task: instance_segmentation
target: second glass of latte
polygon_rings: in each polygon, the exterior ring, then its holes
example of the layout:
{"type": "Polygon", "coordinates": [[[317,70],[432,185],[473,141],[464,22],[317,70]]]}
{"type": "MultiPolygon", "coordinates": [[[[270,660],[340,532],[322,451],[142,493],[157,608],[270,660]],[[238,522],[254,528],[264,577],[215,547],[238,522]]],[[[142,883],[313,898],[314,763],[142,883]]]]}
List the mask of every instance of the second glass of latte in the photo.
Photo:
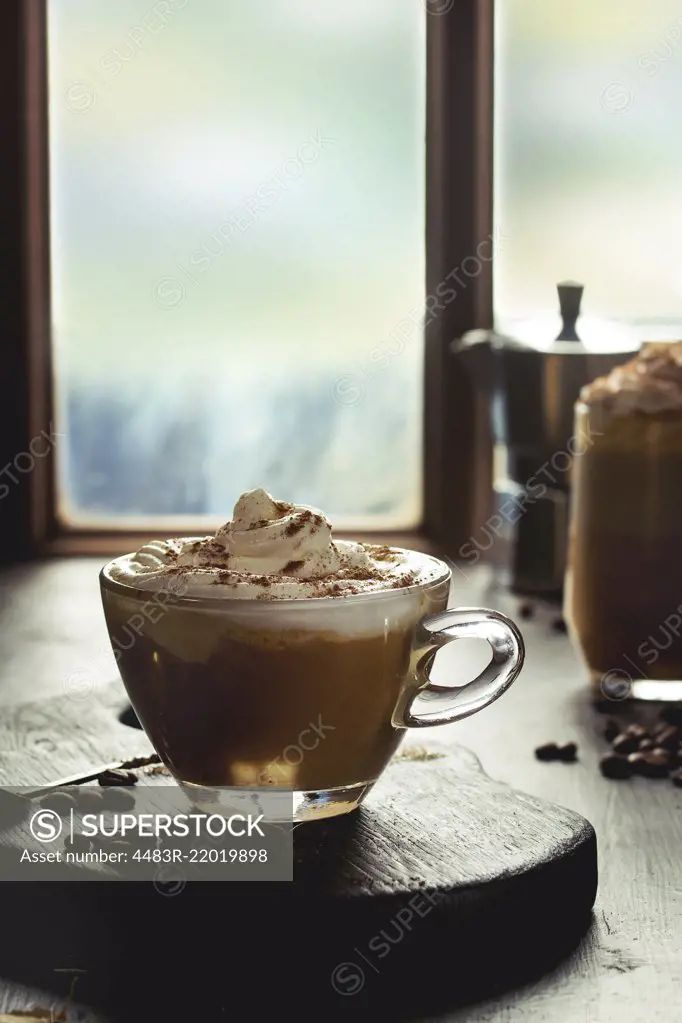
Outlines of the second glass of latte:
{"type": "Polygon", "coordinates": [[[566,599],[566,615],[572,635],[583,657],[593,685],[609,699],[682,700],[682,471],[682,343],[646,343],[634,359],[583,389],[576,410],[576,457],[573,464],[572,507],[566,599]]]}
{"type": "Polygon", "coordinates": [[[173,775],[199,803],[217,789],[278,789],[291,795],[289,816],[295,820],[329,816],[353,810],[364,798],[400,744],[407,728],[447,723],[476,712],[501,695],[517,677],[523,661],[523,644],[515,625],[498,612],[482,609],[446,610],[451,570],[439,559],[404,549],[332,540],[330,523],[320,511],[275,500],[261,488],[242,495],[229,522],[210,537],[157,541],[110,563],[100,573],[102,598],[112,646],[132,704],[153,745],[173,775]],[[460,637],[486,638],[492,649],[492,661],[476,680],[455,689],[433,686],[428,671],[440,645],[460,637]]]}

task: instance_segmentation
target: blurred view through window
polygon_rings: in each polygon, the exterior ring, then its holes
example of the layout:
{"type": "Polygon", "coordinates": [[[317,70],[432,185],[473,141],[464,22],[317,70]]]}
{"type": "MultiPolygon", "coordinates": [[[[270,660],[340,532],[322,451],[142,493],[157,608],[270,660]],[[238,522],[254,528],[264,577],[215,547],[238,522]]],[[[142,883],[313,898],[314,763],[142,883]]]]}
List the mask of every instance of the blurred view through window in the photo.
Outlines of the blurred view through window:
{"type": "Polygon", "coordinates": [[[159,526],[170,516],[226,518],[241,491],[262,484],[279,497],[320,506],[341,526],[384,528],[414,526],[421,516],[422,340],[409,317],[424,304],[425,9],[418,0],[118,0],[48,0],[54,361],[59,428],[68,434],[59,461],[60,510],[73,523],[159,526]]]}
{"type": "MultiPolygon", "coordinates": [[[[544,0],[502,0],[496,6],[496,168],[495,220],[503,239],[495,265],[495,315],[497,328],[516,333],[521,321],[557,312],[556,282],[575,278],[585,285],[583,310],[595,320],[622,321],[641,339],[679,338],[682,301],[682,195],[679,188],[682,136],[676,129],[682,104],[682,7],[677,0],[574,0],[569,5],[544,0]]],[[[592,324],[597,342],[603,328],[592,324]]]]}

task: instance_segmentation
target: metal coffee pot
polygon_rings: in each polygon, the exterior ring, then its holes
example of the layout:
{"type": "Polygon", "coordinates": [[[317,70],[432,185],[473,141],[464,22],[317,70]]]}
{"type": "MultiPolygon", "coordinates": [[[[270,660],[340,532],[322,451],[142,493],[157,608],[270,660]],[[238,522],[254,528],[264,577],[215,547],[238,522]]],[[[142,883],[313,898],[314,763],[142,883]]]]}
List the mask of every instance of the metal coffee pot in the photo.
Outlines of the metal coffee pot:
{"type": "Polygon", "coordinates": [[[577,333],[584,285],[565,281],[557,285],[562,328],[556,338],[546,337],[515,338],[492,331],[472,330],[453,346],[455,358],[464,359],[478,386],[484,388],[489,398],[494,449],[493,514],[458,554],[466,562],[485,558],[497,567],[514,593],[558,603],[562,600],[568,530],[571,466],[573,459],[574,404],[582,387],[632,356],[640,345],[623,331],[602,345],[598,336],[587,345],[577,333]]]}

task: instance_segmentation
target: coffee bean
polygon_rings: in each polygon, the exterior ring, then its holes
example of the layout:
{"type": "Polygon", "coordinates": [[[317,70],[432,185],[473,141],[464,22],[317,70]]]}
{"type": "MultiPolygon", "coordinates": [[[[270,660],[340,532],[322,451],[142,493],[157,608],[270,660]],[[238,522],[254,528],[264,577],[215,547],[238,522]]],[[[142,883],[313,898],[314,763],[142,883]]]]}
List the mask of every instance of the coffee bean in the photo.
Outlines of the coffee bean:
{"type": "Polygon", "coordinates": [[[103,787],[114,786],[132,786],[137,784],[137,777],[133,772],[124,770],[113,769],[102,772],[98,778],[99,785],[103,787]]]}
{"type": "Polygon", "coordinates": [[[41,797],[39,801],[41,807],[53,810],[61,815],[68,814],[70,810],[76,808],[76,800],[71,794],[57,789],[56,791],[48,793],[41,797]]]}
{"type": "Polygon", "coordinates": [[[565,763],[569,763],[577,761],[577,745],[573,742],[568,742],[558,747],[557,755],[557,759],[565,763]]]}
{"type": "Polygon", "coordinates": [[[592,700],[592,706],[595,712],[601,714],[611,714],[613,711],[613,701],[603,698],[597,698],[592,700]]]}
{"type": "Polygon", "coordinates": [[[556,633],[566,634],[567,630],[567,625],[565,621],[562,617],[560,617],[553,620],[552,624],[552,628],[556,633]]]}
{"type": "Polygon", "coordinates": [[[641,774],[645,773],[646,767],[644,758],[645,754],[639,750],[628,755],[627,760],[631,767],[634,774],[641,774]]]}
{"type": "Polygon", "coordinates": [[[104,790],[102,797],[103,806],[107,809],[119,810],[129,809],[135,806],[136,801],[134,795],[124,787],[112,787],[104,790]]]}
{"type": "Polygon", "coordinates": [[[648,736],[640,741],[639,746],[639,751],[644,752],[651,749],[655,748],[655,741],[648,736]]]}
{"type": "Polygon", "coordinates": [[[641,767],[639,772],[642,776],[652,780],[656,779],[658,780],[663,779],[668,777],[670,772],[668,767],[659,766],[650,764],[646,764],[641,767]]]}
{"type": "Polygon", "coordinates": [[[90,786],[85,786],[77,792],[77,805],[78,809],[84,812],[95,812],[102,809],[102,794],[100,790],[90,786]]]}
{"type": "Polygon", "coordinates": [[[671,776],[672,781],[674,786],[682,788],[682,769],[677,769],[671,776]]]}
{"type": "Polygon", "coordinates": [[[656,733],[656,741],[658,746],[667,748],[671,750],[676,750],[680,744],[680,731],[678,727],[670,725],[661,731],[656,733]]]}
{"type": "Polygon", "coordinates": [[[670,760],[670,756],[667,750],[660,748],[656,748],[642,754],[642,762],[637,771],[647,778],[663,778],[669,776],[671,765],[670,760]]]}
{"type": "Polygon", "coordinates": [[[556,743],[551,742],[540,746],[535,749],[535,755],[538,760],[546,762],[557,760],[559,756],[559,749],[556,743]]]}
{"type": "Polygon", "coordinates": [[[649,737],[649,733],[645,727],[638,723],[634,723],[627,727],[624,734],[631,737],[639,740],[644,739],[649,737]]]}
{"type": "Polygon", "coordinates": [[[607,721],[603,731],[604,738],[609,742],[611,742],[620,734],[621,730],[619,723],[614,719],[612,718],[607,721]]]}
{"type": "Polygon", "coordinates": [[[607,754],[600,759],[600,771],[604,777],[614,780],[625,780],[630,778],[632,774],[632,767],[627,758],[611,754],[607,754]]]}
{"type": "Polygon", "coordinates": [[[632,767],[634,773],[649,778],[662,778],[668,775],[672,766],[672,759],[670,751],[661,747],[655,747],[650,749],[637,751],[631,754],[627,758],[632,767]]]}
{"type": "Polygon", "coordinates": [[[619,734],[613,742],[613,751],[618,754],[625,755],[635,752],[638,747],[638,740],[635,738],[624,733],[619,734]]]}
{"type": "Polygon", "coordinates": [[[130,849],[130,842],[124,839],[112,839],[107,843],[107,848],[112,851],[126,851],[130,849]]]}
{"type": "Polygon", "coordinates": [[[529,602],[523,602],[519,607],[518,613],[520,618],[524,620],[531,619],[534,615],[535,608],[533,604],[529,602]]]}

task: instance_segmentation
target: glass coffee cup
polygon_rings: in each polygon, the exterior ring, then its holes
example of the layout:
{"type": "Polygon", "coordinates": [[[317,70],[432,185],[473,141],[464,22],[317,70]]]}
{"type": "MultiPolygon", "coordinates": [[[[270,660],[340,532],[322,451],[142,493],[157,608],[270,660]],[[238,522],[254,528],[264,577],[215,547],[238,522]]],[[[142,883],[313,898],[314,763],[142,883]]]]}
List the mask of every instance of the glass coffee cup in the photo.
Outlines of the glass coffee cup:
{"type": "Polygon", "coordinates": [[[199,597],[183,591],[181,575],[162,598],[121,579],[115,567],[126,559],[116,559],[101,570],[100,583],[106,622],[122,678],[137,716],[164,763],[197,803],[217,789],[280,789],[291,794],[291,816],[295,821],[350,812],[361,803],[397,749],[407,729],[449,723],[479,711],[505,692],[519,674],[524,658],[523,641],[515,625],[498,611],[470,608],[446,610],[451,572],[445,562],[409,551],[423,565],[425,582],[346,595],[267,600],[199,597]],[[429,670],[439,648],[454,639],[484,638],[493,650],[490,664],[475,680],[456,689],[430,683],[429,670]]]}
{"type": "Polygon", "coordinates": [[[682,516],[682,343],[646,344],[633,360],[585,388],[576,406],[575,433],[577,454],[572,467],[572,502],[565,612],[571,634],[584,660],[592,685],[609,699],[682,700],[682,516]]]}

